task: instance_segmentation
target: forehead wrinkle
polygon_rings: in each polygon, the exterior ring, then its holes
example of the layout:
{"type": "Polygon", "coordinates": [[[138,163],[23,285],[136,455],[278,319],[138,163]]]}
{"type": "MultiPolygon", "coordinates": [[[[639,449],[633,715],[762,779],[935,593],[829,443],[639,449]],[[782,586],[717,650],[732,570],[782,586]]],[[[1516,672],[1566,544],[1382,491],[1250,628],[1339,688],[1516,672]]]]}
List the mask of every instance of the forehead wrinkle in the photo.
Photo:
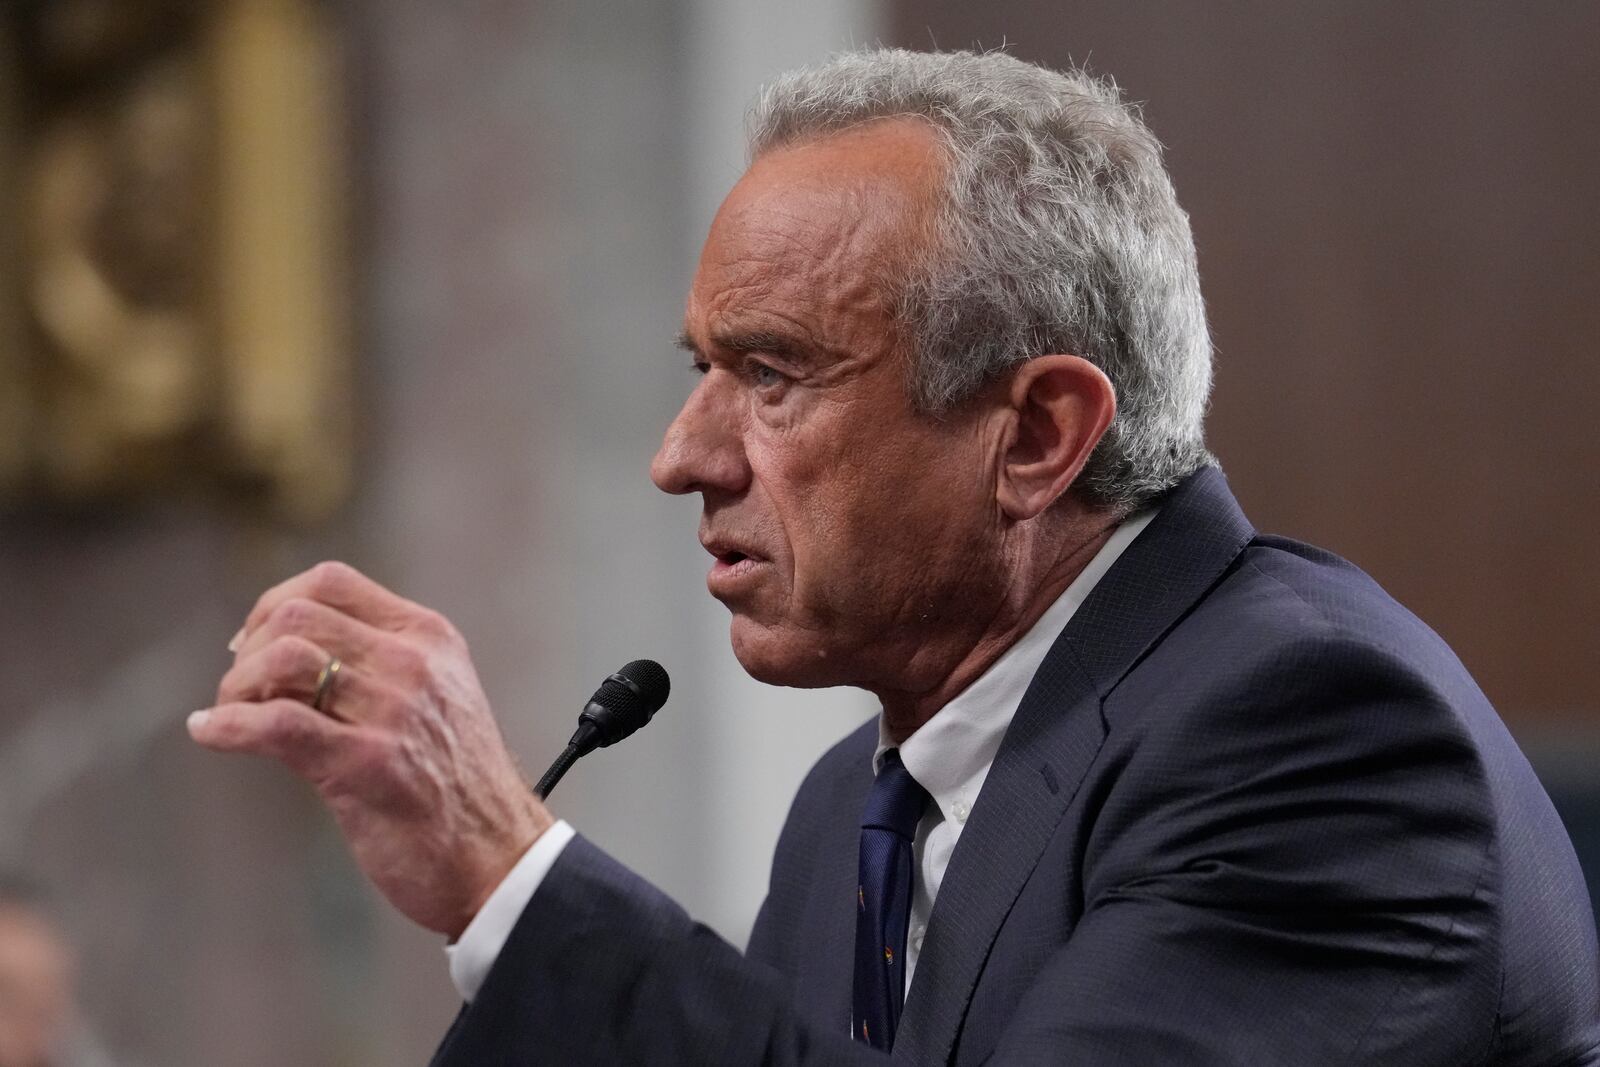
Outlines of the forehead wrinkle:
{"type": "Polygon", "coordinates": [[[895,312],[898,281],[918,242],[926,239],[930,191],[924,170],[898,144],[863,152],[862,137],[842,137],[774,151],[758,159],[724,204],[713,226],[690,299],[690,323],[705,336],[760,327],[760,317],[770,316],[797,330],[815,350],[847,356],[901,347],[895,312]]]}
{"type": "Polygon", "coordinates": [[[773,235],[781,245],[781,253],[799,255],[807,263],[826,268],[842,263],[853,266],[891,253],[898,226],[894,205],[860,179],[816,191],[797,205],[786,199],[770,210],[770,214],[790,224],[777,229],[773,235]]]}
{"type": "Polygon", "coordinates": [[[765,231],[756,238],[764,247],[740,250],[742,254],[723,263],[725,277],[709,302],[719,317],[741,310],[777,317],[814,336],[821,321],[847,312],[881,315],[889,306],[888,294],[882,291],[876,264],[881,258],[872,231],[878,229],[859,218],[843,218],[828,227],[807,227],[808,233],[785,228],[765,231]]]}

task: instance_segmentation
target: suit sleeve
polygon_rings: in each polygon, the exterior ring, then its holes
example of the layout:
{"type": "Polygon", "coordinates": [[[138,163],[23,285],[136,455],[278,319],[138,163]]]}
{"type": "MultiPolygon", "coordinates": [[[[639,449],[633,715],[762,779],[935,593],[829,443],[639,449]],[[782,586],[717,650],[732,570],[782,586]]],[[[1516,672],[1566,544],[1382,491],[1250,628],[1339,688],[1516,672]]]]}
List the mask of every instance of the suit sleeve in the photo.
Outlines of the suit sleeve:
{"type": "Polygon", "coordinates": [[[1069,940],[1040,970],[994,1055],[993,1063],[1080,1064],[1404,1063],[1418,1067],[1481,1063],[1492,1048],[1497,968],[1483,965],[1492,930],[1495,857],[1484,773],[1463,723],[1441,691],[1379,650],[1346,642],[1319,641],[1244,656],[1233,682],[1187,703],[1180,716],[1152,709],[1097,812],[1084,859],[1084,914],[1069,940]]]}
{"type": "Polygon", "coordinates": [[[492,1067],[496,1065],[772,1065],[776,1067],[885,1064],[888,1058],[852,1042],[846,1033],[820,1033],[797,1018],[778,973],[745,957],[704,926],[693,922],[675,903],[580,836],[572,840],[525,911],[476,998],[462,1013],[433,1059],[434,1067],[492,1067]]]}

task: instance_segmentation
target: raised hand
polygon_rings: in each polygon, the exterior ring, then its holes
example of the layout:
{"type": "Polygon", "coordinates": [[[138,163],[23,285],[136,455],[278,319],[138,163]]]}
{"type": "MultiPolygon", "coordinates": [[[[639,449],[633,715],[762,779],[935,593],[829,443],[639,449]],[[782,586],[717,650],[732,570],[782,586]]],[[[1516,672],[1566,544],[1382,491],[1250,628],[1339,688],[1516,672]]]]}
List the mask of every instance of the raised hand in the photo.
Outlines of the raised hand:
{"type": "Polygon", "coordinates": [[[462,638],[440,614],[398,596],[343,563],[328,561],[263,593],[231,645],[236,660],[219,685],[215,707],[192,714],[187,725],[194,740],[210,749],[273,756],[313,785],[329,806],[363,872],[403,914],[425,927],[456,938],[526,849],[554,822],[525,781],[501,737],[462,638]]]}

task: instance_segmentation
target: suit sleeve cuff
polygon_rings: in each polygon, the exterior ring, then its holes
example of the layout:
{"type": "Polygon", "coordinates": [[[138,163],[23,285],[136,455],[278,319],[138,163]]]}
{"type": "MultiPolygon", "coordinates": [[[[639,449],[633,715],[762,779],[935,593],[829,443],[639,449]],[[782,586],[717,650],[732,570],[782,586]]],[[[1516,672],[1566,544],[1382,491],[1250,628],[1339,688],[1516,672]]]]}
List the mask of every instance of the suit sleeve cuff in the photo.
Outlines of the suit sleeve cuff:
{"type": "Polygon", "coordinates": [[[476,996],[520,917],[555,862],[575,835],[574,829],[564,820],[559,820],[538,838],[494,891],[456,942],[445,947],[451,979],[464,1000],[470,1003],[476,996]]]}

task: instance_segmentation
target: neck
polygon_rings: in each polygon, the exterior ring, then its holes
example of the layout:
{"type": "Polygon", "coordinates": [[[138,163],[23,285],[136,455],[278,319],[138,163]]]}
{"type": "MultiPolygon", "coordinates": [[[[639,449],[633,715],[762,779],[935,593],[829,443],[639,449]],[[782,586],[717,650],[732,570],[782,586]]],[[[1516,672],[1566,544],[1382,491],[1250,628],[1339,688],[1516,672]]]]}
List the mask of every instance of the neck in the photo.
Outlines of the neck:
{"type": "Polygon", "coordinates": [[[1069,524],[1069,534],[1059,540],[1055,549],[1029,565],[1017,566],[1014,578],[999,596],[986,624],[978,632],[935,636],[922,647],[925,668],[928,653],[939,658],[938,670],[929,672],[937,679],[931,687],[918,686],[914,691],[875,687],[889,736],[899,745],[982,675],[1031,628],[1092,560],[1119,525],[1121,519],[1095,512],[1069,524]]]}

